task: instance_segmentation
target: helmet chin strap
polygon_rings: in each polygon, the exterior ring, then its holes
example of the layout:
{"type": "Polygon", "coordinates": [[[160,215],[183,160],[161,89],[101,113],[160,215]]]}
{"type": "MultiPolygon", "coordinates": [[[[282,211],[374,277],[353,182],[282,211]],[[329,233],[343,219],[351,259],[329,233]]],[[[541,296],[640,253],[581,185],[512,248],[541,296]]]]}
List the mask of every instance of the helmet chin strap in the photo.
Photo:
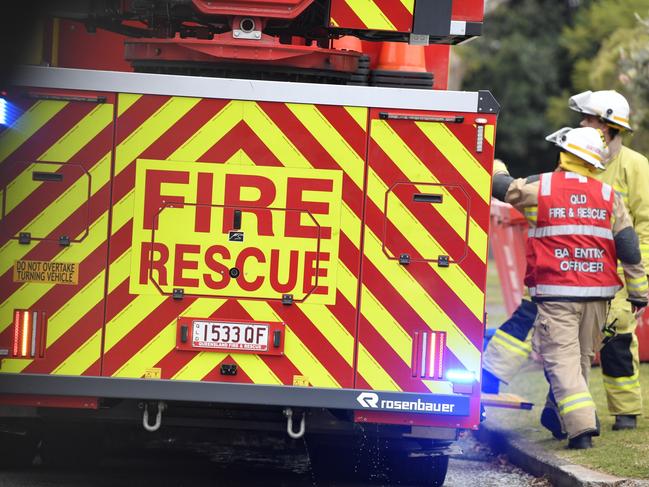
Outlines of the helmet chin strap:
{"type": "Polygon", "coordinates": [[[573,172],[585,176],[591,176],[591,177],[600,172],[601,171],[584,161],[578,157],[568,152],[562,151],[559,155],[559,167],[564,171],[573,172]]]}

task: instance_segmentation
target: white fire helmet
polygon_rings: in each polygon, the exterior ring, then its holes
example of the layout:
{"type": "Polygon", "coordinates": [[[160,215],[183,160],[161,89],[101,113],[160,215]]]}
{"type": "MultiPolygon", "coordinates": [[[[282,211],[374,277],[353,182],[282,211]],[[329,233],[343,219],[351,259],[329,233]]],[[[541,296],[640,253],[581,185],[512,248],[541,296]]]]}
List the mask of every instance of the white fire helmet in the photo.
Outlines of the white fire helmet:
{"type": "Polygon", "coordinates": [[[605,170],[603,163],[608,155],[608,149],[603,134],[600,130],[589,127],[571,128],[565,127],[547,136],[546,140],[553,143],[562,149],[578,157],[587,163],[600,170],[605,170]]]}
{"type": "Polygon", "coordinates": [[[569,108],[578,112],[585,114],[594,115],[599,117],[615,128],[632,131],[629,119],[630,117],[630,107],[625,97],[619,93],[613,90],[603,90],[601,91],[586,91],[570,97],[569,102],[569,108]]]}

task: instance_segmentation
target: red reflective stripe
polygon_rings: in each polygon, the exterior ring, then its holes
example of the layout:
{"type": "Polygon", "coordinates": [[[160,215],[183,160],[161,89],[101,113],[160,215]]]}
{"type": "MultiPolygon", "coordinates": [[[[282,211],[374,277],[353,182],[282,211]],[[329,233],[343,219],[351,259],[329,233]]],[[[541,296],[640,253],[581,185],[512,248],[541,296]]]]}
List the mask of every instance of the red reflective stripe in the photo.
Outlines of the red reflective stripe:
{"type": "Polygon", "coordinates": [[[21,331],[22,311],[18,310],[14,310],[13,331],[13,356],[18,356],[20,351],[21,331]]]}
{"type": "Polygon", "coordinates": [[[29,345],[31,337],[31,317],[29,311],[21,311],[21,332],[20,353],[19,355],[23,357],[29,357],[29,345]]]}
{"type": "Polygon", "coordinates": [[[411,361],[412,377],[416,377],[417,375],[420,354],[419,352],[420,342],[420,331],[415,331],[413,335],[413,345],[412,350],[411,361]]]}
{"type": "Polygon", "coordinates": [[[435,343],[435,332],[427,332],[426,353],[426,358],[424,366],[424,372],[422,376],[429,379],[434,372],[434,367],[433,363],[435,359],[435,354],[436,350],[435,343]]]}

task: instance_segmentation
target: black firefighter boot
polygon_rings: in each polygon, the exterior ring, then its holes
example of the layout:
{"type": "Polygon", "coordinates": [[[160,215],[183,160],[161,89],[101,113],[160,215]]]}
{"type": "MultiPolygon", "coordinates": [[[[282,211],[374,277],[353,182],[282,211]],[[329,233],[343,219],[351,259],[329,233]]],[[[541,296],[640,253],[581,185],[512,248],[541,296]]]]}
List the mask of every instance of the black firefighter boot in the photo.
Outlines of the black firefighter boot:
{"type": "Polygon", "coordinates": [[[481,391],[484,393],[495,394],[499,394],[499,384],[500,382],[498,378],[487,370],[483,368],[482,370],[482,374],[481,391]]]}
{"type": "Polygon", "coordinates": [[[593,431],[589,431],[582,433],[573,438],[569,439],[568,444],[568,449],[585,449],[592,448],[592,439],[593,431]]]}
{"type": "Polygon", "coordinates": [[[623,430],[636,429],[637,425],[637,416],[633,415],[615,415],[615,422],[613,426],[612,425],[612,430],[616,431],[623,430]]]}
{"type": "Polygon", "coordinates": [[[563,440],[567,438],[567,434],[563,429],[562,423],[557,410],[550,407],[545,407],[542,412],[540,420],[541,424],[552,433],[553,437],[558,440],[563,440]]]}

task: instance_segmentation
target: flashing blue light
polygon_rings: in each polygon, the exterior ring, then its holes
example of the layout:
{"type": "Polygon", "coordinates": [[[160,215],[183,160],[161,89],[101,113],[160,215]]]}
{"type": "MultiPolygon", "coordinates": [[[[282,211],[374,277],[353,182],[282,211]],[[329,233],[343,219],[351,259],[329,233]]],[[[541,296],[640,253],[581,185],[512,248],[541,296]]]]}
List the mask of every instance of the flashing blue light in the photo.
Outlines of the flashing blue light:
{"type": "Polygon", "coordinates": [[[456,383],[473,383],[476,379],[475,375],[473,372],[461,369],[451,369],[446,372],[446,379],[451,382],[456,383]]]}
{"type": "Polygon", "coordinates": [[[0,96],[0,127],[10,127],[14,125],[22,113],[22,111],[3,96],[0,96]]]}
{"type": "Polygon", "coordinates": [[[7,103],[6,99],[2,98],[0,98],[0,125],[6,125],[8,116],[7,111],[7,103]]]}

